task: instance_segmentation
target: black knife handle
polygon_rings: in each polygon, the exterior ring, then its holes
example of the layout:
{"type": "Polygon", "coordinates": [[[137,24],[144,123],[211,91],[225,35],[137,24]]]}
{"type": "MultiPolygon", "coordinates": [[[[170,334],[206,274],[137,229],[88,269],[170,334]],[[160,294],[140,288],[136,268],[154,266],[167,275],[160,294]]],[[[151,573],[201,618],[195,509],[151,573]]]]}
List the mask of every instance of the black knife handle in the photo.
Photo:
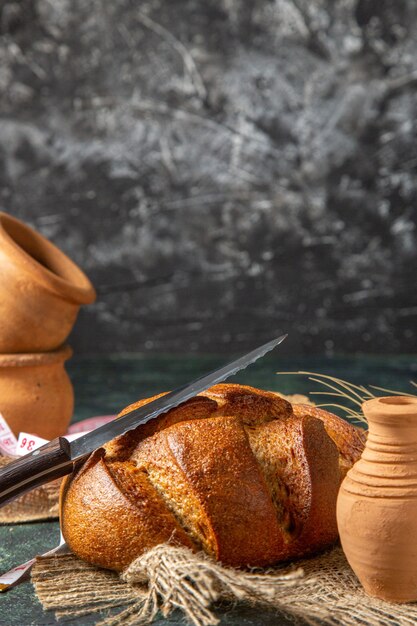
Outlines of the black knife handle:
{"type": "Polygon", "coordinates": [[[42,446],[36,450],[9,464],[0,470],[0,506],[29,491],[45,483],[71,473],[74,464],[70,457],[70,449],[68,441],[65,438],[59,437],[42,446]]]}

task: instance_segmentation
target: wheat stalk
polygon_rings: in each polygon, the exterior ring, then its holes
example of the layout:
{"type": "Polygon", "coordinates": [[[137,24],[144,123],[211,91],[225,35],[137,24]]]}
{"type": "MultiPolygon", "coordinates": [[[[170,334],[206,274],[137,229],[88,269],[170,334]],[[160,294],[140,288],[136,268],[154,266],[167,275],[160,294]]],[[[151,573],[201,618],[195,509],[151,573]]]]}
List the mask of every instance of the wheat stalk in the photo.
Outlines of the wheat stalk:
{"type": "MultiPolygon", "coordinates": [[[[367,423],[366,419],[361,410],[362,403],[370,399],[380,396],[382,394],[375,394],[372,390],[383,392],[386,394],[417,397],[417,394],[402,392],[372,385],[367,386],[361,385],[357,385],[336,377],[324,374],[306,371],[298,371],[290,372],[275,372],[279,375],[300,375],[307,376],[310,381],[320,384],[327,389],[323,391],[310,391],[308,395],[316,395],[329,396],[335,398],[339,398],[354,405],[356,408],[352,408],[343,403],[333,402],[318,404],[318,408],[337,408],[341,410],[345,413],[345,417],[349,420],[363,425],[367,423]]],[[[411,385],[417,388],[417,383],[413,381],[409,381],[411,385]]]]}

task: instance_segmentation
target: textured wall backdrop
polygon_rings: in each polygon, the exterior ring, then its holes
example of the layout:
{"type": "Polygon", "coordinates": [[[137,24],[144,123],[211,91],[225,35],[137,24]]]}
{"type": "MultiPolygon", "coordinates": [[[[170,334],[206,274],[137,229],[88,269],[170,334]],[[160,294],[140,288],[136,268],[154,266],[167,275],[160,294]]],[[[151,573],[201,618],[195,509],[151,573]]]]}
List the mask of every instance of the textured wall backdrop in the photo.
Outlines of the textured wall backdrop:
{"type": "Polygon", "coordinates": [[[0,207],[30,223],[70,254],[88,272],[99,292],[98,302],[82,313],[71,341],[77,351],[134,350],[165,351],[243,349],[285,330],[292,334],[286,348],[297,352],[416,351],[417,274],[416,217],[417,193],[417,8],[414,0],[149,0],[141,2],[125,0],[0,0],[0,207]]]}

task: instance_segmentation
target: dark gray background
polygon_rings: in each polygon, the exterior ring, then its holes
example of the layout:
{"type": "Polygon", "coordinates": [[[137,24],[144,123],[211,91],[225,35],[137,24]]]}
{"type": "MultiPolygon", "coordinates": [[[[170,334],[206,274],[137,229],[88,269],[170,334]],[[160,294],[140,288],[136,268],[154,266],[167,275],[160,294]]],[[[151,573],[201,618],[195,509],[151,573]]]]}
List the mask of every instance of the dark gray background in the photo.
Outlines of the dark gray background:
{"type": "Polygon", "coordinates": [[[285,330],[291,334],[284,350],[294,353],[371,352],[416,352],[417,56],[417,8],[414,0],[256,0],[151,0],[140,2],[121,0],[0,0],[0,207],[29,222],[63,249],[86,270],[98,290],[98,301],[81,314],[71,341],[77,352],[132,351],[203,351],[242,350],[285,330]]]}

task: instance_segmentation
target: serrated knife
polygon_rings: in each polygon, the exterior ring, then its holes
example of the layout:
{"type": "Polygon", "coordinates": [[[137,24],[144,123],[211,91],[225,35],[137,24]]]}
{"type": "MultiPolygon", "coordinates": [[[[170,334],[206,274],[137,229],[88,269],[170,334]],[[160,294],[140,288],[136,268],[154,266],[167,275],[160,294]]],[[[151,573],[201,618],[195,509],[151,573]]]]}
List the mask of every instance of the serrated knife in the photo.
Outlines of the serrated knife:
{"type": "Polygon", "coordinates": [[[121,417],[99,427],[75,440],[70,442],[64,437],[58,437],[0,470],[0,506],[22,494],[45,483],[71,473],[77,464],[82,463],[95,450],[111,440],[155,418],[198,394],[210,387],[228,378],[263,356],[282,342],[288,335],[282,335],[229,363],[138,408],[132,410],[121,417]]]}

